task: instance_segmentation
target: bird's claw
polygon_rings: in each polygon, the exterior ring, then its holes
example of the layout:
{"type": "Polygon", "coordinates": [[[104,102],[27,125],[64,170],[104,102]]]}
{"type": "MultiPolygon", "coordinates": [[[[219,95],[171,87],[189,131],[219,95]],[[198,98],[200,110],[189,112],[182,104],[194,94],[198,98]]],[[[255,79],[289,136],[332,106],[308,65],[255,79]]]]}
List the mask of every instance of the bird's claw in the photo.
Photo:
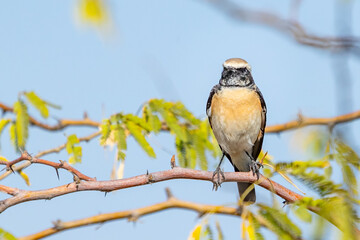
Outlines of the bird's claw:
{"type": "Polygon", "coordinates": [[[212,178],[213,186],[213,190],[215,190],[215,191],[219,188],[217,187],[221,187],[221,183],[224,182],[225,178],[224,172],[221,169],[219,165],[214,172],[212,178]]]}
{"type": "Polygon", "coordinates": [[[262,163],[258,162],[246,151],[245,152],[250,159],[251,161],[249,165],[250,169],[250,171],[254,172],[253,173],[253,177],[256,173],[257,179],[258,180],[259,180],[260,174],[259,169],[264,166],[263,165],[262,163]]]}
{"type": "Polygon", "coordinates": [[[251,159],[250,167],[250,171],[254,172],[253,173],[253,177],[256,173],[257,179],[258,180],[260,176],[260,174],[259,169],[264,166],[263,165],[263,164],[260,163],[255,161],[254,159],[251,159]]]}

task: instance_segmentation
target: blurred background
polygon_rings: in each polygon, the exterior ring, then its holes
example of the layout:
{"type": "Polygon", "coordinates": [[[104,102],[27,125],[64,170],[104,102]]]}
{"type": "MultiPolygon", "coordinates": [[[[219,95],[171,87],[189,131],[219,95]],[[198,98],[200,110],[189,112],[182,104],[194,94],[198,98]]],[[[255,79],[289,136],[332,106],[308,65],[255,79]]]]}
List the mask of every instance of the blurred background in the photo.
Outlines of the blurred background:
{"type": "MultiPolygon", "coordinates": [[[[268,126],[296,119],[299,113],[311,117],[330,117],[358,110],[360,106],[360,70],[360,50],[359,39],[360,33],[360,2],[352,0],[312,1],[300,0],[258,1],[188,0],[163,1],[65,0],[61,1],[3,1],[0,10],[0,101],[12,106],[21,91],[34,91],[44,99],[61,106],[61,110],[51,110],[49,124],[63,118],[80,119],[86,113],[92,119],[98,121],[118,112],[135,113],[143,103],[152,98],[163,98],[168,101],[182,101],[195,116],[205,118],[205,106],[211,87],[219,82],[224,60],[233,57],[245,58],[252,66],[252,74],[266,101],[268,110],[268,126]]],[[[0,215],[0,226],[16,236],[24,236],[52,226],[52,222],[58,219],[69,221],[97,214],[143,207],[165,200],[165,187],[170,187],[175,196],[184,200],[212,204],[235,204],[238,196],[235,183],[226,183],[216,192],[211,190],[213,185],[207,181],[175,180],[110,193],[105,197],[101,192],[84,192],[67,195],[48,201],[37,201],[21,204],[10,208],[0,215]]],[[[67,231],[54,235],[48,239],[186,239],[198,220],[196,213],[183,210],[169,210],[140,218],[135,224],[122,220],[67,231]]],[[[169,169],[171,156],[175,153],[173,137],[165,133],[148,137],[158,157],[151,160],[131,138],[129,142],[124,173],[125,177],[169,169]]],[[[315,154],[306,148],[306,139],[315,128],[309,128],[277,134],[266,134],[263,149],[274,157],[274,161],[312,159],[315,154]]],[[[83,145],[83,162],[74,166],[84,173],[100,180],[109,180],[116,153],[110,149],[104,150],[98,143],[97,139],[83,145]]],[[[60,170],[60,182],[54,171],[45,166],[31,166],[26,171],[30,178],[31,188],[19,176],[13,175],[3,180],[2,184],[27,189],[42,189],[72,182],[72,175],[60,170]]],[[[79,136],[89,135],[94,129],[80,128],[68,128],[55,134],[31,127],[27,148],[31,154],[63,144],[68,135],[75,133],[79,136]]],[[[225,239],[241,239],[241,220],[235,217],[213,216],[213,220],[219,220],[225,239]]],[[[360,121],[335,127],[335,133],[343,137],[350,146],[359,151],[359,139],[360,121]]],[[[1,155],[14,160],[17,156],[9,142],[8,130],[1,135],[1,155]]],[[[268,191],[257,188],[258,202],[270,202],[272,198],[268,191]]],[[[49,155],[45,159],[55,161],[68,159],[66,152],[49,155]]],[[[218,159],[209,159],[209,170],[215,170],[218,159]]],[[[337,230],[329,228],[329,234],[336,240],[337,230]]],[[[232,171],[231,165],[225,160],[224,171],[232,171]]],[[[293,187],[279,178],[274,179],[295,191],[293,187]]],[[[39,117],[39,113],[30,111],[33,116],[39,117]]],[[[315,130],[326,132],[326,127],[315,130]]]]}

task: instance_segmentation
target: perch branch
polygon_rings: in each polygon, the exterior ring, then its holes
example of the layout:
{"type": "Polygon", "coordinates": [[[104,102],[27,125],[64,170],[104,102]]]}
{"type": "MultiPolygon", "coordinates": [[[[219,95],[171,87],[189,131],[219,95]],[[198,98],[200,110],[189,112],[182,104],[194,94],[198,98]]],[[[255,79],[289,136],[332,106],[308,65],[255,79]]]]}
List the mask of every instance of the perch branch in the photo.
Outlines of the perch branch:
{"type": "MultiPolygon", "coordinates": [[[[121,189],[133,187],[175,179],[184,179],[203,180],[212,182],[213,172],[182,168],[178,167],[172,168],[174,169],[141,175],[124,179],[103,181],[79,181],[49,189],[34,191],[18,190],[18,193],[14,196],[0,201],[0,213],[13,206],[24,202],[44,199],[48,199],[79,191],[99,191],[108,192],[121,189]]],[[[262,176],[261,175],[258,181],[256,176],[253,176],[252,172],[243,172],[239,173],[231,172],[227,172],[225,175],[226,182],[248,182],[255,183],[268,190],[273,192],[287,201],[291,203],[302,198],[302,196],[269,179],[262,176]]],[[[0,185],[0,190],[5,188],[5,186],[0,185]]],[[[90,177],[89,180],[93,180],[90,177]]]]}

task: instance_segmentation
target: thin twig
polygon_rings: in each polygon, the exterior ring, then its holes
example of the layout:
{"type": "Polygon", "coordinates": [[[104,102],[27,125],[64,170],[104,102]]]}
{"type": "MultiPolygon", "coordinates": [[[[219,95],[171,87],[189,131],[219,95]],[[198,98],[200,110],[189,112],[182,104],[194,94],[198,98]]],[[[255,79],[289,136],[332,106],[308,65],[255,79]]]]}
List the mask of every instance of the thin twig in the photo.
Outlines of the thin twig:
{"type": "Polygon", "coordinates": [[[292,20],[284,19],[270,12],[258,11],[251,10],[247,8],[244,8],[232,1],[226,0],[207,0],[207,2],[215,6],[217,10],[220,10],[228,16],[238,21],[253,23],[269,27],[277,30],[288,35],[300,44],[326,50],[333,52],[337,52],[346,51],[359,57],[360,55],[360,38],[351,36],[335,37],[323,37],[308,33],[308,32],[299,22],[292,20]]]}
{"type": "Polygon", "coordinates": [[[279,133],[281,132],[312,125],[322,125],[326,126],[333,127],[338,124],[344,123],[358,119],[360,119],[360,110],[347,114],[341,115],[335,117],[325,118],[309,118],[302,115],[299,115],[299,116],[298,120],[294,120],[283,124],[274,125],[266,127],[265,131],[267,132],[265,133],[279,133]]]}
{"type": "Polygon", "coordinates": [[[70,172],[81,180],[89,181],[93,181],[96,179],[87,176],[83,174],[71,166],[66,162],[64,161],[60,161],[60,163],[57,163],[46,160],[33,157],[26,152],[23,152],[20,157],[12,161],[2,163],[0,161],[0,165],[6,165],[6,169],[12,169],[13,165],[18,163],[22,161],[29,161],[31,165],[33,163],[40,164],[50,166],[56,169],[64,169],[70,172]]]}
{"type": "MultiPolygon", "coordinates": [[[[7,171],[0,175],[0,180],[4,179],[12,173],[12,171],[18,172],[26,168],[32,164],[30,163],[32,162],[28,161],[12,167],[12,170],[8,169],[7,171]]],[[[57,147],[42,151],[35,155],[34,158],[39,158],[47,154],[53,153],[57,153],[66,148],[66,143],[63,144],[57,147]]],[[[79,141],[82,142],[87,142],[100,135],[102,133],[99,131],[96,132],[91,134],[87,136],[79,138],[79,141]]],[[[6,165],[8,162],[0,160],[0,165],[6,165]]]]}

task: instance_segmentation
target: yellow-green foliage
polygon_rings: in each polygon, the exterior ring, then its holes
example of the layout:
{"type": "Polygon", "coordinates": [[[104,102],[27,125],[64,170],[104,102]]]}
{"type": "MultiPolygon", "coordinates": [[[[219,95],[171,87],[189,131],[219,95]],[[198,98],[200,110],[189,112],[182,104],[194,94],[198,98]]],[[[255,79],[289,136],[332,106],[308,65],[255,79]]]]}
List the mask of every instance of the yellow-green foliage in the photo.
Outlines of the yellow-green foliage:
{"type": "Polygon", "coordinates": [[[73,135],[68,136],[66,145],[66,149],[69,155],[70,155],[69,160],[68,160],[70,164],[80,163],[81,162],[82,154],[82,147],[76,145],[79,144],[79,140],[75,134],[71,134],[73,135]]]}
{"type": "MultiPolygon", "coordinates": [[[[250,208],[246,208],[246,214],[242,215],[244,236],[251,240],[264,239],[262,229],[267,229],[271,231],[280,239],[303,239],[303,231],[301,231],[299,221],[303,221],[316,227],[313,234],[318,239],[324,237],[327,221],[333,224],[343,232],[342,239],[355,239],[355,228],[359,223],[359,217],[355,209],[359,209],[359,187],[357,181],[359,180],[360,160],[359,156],[353,149],[340,139],[332,138],[330,134],[324,134],[324,131],[313,131],[310,137],[306,138],[306,150],[312,149],[317,159],[279,162],[269,155],[265,157],[263,152],[259,158],[264,158],[264,175],[270,177],[279,174],[296,187],[298,186],[308,195],[290,206],[291,211],[286,214],[275,197],[272,204],[255,204],[250,208]],[[314,146],[310,146],[313,141],[314,146]]],[[[118,160],[124,160],[126,156],[128,136],[133,137],[139,146],[146,152],[149,157],[155,158],[156,154],[148,140],[149,134],[169,133],[174,136],[174,141],[179,165],[183,167],[208,169],[210,155],[218,161],[221,154],[219,147],[208,123],[208,119],[199,119],[186,109],[181,102],[169,102],[159,99],[152,99],[143,106],[141,116],[130,114],[120,113],[112,115],[109,119],[104,119],[100,127],[101,131],[100,145],[116,146],[118,160]]],[[[0,119],[0,135],[7,126],[9,126],[10,138],[16,149],[24,148],[28,137],[29,118],[27,104],[20,98],[14,105],[14,113],[13,118],[0,119]]],[[[206,220],[196,225],[188,239],[223,239],[223,234],[218,222],[215,227],[206,220]]],[[[67,137],[66,149],[69,155],[69,163],[81,162],[82,150],[79,139],[73,134],[67,137]]],[[[49,115],[47,107],[49,104],[32,92],[24,93],[26,98],[41,114],[45,119],[49,115]]],[[[28,176],[24,172],[21,176],[29,183],[28,176]]]]}
{"type": "Polygon", "coordinates": [[[3,240],[16,240],[17,238],[8,232],[0,228],[0,239],[3,240]]]}
{"type": "Polygon", "coordinates": [[[132,136],[146,153],[151,157],[155,158],[156,154],[146,138],[150,133],[157,134],[162,130],[166,130],[175,136],[175,143],[177,154],[177,158],[179,162],[180,166],[194,168],[198,166],[205,171],[208,167],[207,152],[217,158],[220,154],[220,150],[209,126],[207,119],[201,120],[197,118],[185,108],[183,104],[179,102],[173,103],[158,99],[153,99],[143,106],[141,117],[131,114],[120,113],[112,116],[108,119],[103,120],[101,127],[101,131],[102,135],[100,141],[101,145],[117,145],[118,159],[125,159],[126,139],[128,135],[132,136]]]}
{"type": "Polygon", "coordinates": [[[17,150],[26,148],[25,147],[25,146],[28,136],[29,117],[28,114],[27,107],[23,101],[20,100],[14,103],[14,112],[16,115],[16,120],[14,125],[15,129],[12,129],[11,134],[12,141],[17,150]]]}

